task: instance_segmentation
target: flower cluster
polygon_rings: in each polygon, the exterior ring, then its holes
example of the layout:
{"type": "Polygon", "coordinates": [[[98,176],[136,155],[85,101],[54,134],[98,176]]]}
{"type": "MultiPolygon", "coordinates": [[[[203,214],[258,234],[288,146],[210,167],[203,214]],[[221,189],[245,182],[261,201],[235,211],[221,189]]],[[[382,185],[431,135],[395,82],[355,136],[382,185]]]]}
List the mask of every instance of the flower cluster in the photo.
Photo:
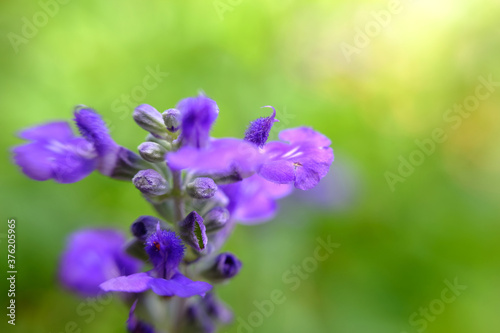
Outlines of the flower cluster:
{"type": "Polygon", "coordinates": [[[145,141],[138,146],[138,154],[117,144],[111,137],[102,117],[91,108],[80,106],[74,111],[74,120],[81,136],[75,136],[68,122],[61,121],[44,124],[22,131],[19,136],[30,142],[13,148],[14,161],[28,177],[41,181],[52,179],[60,183],[72,183],[82,180],[95,170],[106,176],[131,182],[161,217],[141,216],[130,225],[132,237],[129,241],[119,230],[91,229],[78,231],[69,237],[66,249],[61,260],[59,276],[62,284],[83,296],[96,295],[103,292],[116,292],[131,308],[127,324],[128,332],[214,332],[219,325],[231,322],[231,312],[215,295],[213,287],[236,276],[242,267],[241,261],[233,254],[219,251],[237,223],[251,224],[264,222],[272,218],[277,210],[277,200],[290,194],[293,189],[307,190],[315,187],[328,171],[333,159],[329,138],[307,127],[288,129],[279,133],[279,141],[267,142],[277,115],[274,107],[271,115],[252,121],[242,138],[211,138],[210,131],[219,114],[219,109],[215,101],[202,95],[181,100],[176,107],[161,113],[146,103],[134,109],[133,117],[136,123],[148,133],[145,141]]]}

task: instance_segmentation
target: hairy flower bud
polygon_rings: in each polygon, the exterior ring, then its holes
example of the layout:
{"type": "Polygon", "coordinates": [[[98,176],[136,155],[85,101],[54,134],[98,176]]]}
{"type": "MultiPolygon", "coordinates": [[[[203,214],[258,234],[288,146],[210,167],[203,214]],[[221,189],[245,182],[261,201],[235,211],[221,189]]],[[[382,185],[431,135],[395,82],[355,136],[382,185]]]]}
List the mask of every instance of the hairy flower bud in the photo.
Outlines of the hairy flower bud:
{"type": "Polygon", "coordinates": [[[180,222],[179,227],[179,233],[182,240],[189,245],[195,250],[199,252],[203,251],[207,245],[208,239],[206,235],[206,228],[203,222],[203,218],[195,211],[190,212],[184,220],[180,222]]]}
{"type": "Polygon", "coordinates": [[[206,214],[204,221],[206,227],[206,231],[209,233],[220,229],[225,226],[228,220],[230,215],[229,211],[225,208],[221,207],[215,207],[206,214]]]}
{"type": "Polygon", "coordinates": [[[214,196],[218,188],[214,181],[210,178],[206,177],[199,177],[192,182],[186,185],[186,189],[187,193],[192,197],[198,199],[208,199],[214,196]]]}
{"type": "Polygon", "coordinates": [[[165,160],[166,149],[159,144],[154,142],[145,142],[138,146],[139,153],[143,159],[149,162],[155,163],[160,162],[164,162],[165,160]]]}
{"type": "Polygon", "coordinates": [[[155,196],[162,195],[168,192],[169,188],[168,182],[157,172],[151,169],[142,170],[137,173],[132,180],[137,189],[138,189],[143,193],[147,195],[151,195],[155,196]]]}
{"type": "Polygon", "coordinates": [[[133,115],[135,122],[142,128],[157,137],[162,138],[166,137],[168,135],[166,127],[163,121],[162,115],[153,107],[147,104],[142,104],[135,108],[133,115]]]}
{"type": "Polygon", "coordinates": [[[212,264],[203,272],[203,276],[211,280],[216,281],[222,281],[233,277],[237,275],[241,269],[242,265],[241,261],[234,255],[228,252],[220,254],[214,258],[212,264]]]}
{"type": "Polygon", "coordinates": [[[178,131],[181,125],[181,114],[179,110],[175,109],[168,109],[162,113],[163,120],[166,127],[170,132],[174,133],[178,131]]]}

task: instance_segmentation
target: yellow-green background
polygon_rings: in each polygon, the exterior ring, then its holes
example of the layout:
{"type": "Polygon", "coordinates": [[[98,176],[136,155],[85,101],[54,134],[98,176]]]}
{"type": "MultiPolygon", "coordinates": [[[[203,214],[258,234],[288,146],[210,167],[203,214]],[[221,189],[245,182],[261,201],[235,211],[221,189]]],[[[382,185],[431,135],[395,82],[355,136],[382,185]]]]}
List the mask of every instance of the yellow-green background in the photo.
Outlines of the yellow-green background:
{"type": "MultiPolygon", "coordinates": [[[[457,280],[468,287],[425,331],[431,333],[488,333],[500,331],[500,252],[499,129],[500,91],[495,91],[455,131],[442,118],[446,110],[475,92],[479,75],[500,80],[500,7],[496,1],[403,1],[402,11],[349,62],[339,48],[343,42],[352,44],[357,29],[374,20],[370,12],[388,9],[388,1],[292,1],[242,0],[220,18],[212,1],[96,1],[73,1],[61,6],[57,14],[15,53],[6,35],[11,32],[20,34],[24,16],[29,20],[42,9],[37,1],[3,1],[0,5],[1,52],[0,99],[1,157],[0,190],[1,232],[5,234],[7,218],[17,219],[17,324],[6,332],[63,332],[67,321],[76,321],[83,332],[123,332],[128,310],[117,301],[108,306],[88,325],[74,312],[81,300],[59,288],[55,278],[58,257],[63,248],[66,235],[83,226],[112,226],[125,230],[138,215],[153,213],[131,184],[110,180],[96,173],[79,183],[68,185],[33,181],[23,176],[11,162],[8,149],[19,142],[14,132],[43,121],[71,118],[74,104],[87,104],[100,111],[113,126],[112,136],[121,144],[134,150],[145,134],[130,118],[113,111],[112,103],[123,94],[129,94],[147,75],[146,67],[159,68],[170,75],[136,104],[149,103],[161,110],[173,107],[179,99],[196,94],[201,89],[218,102],[221,112],[213,134],[241,137],[249,120],[268,113],[258,107],[271,104],[278,109],[278,116],[287,127],[310,125],[331,138],[336,158],[331,170],[329,208],[293,198],[283,202],[281,215],[269,224],[252,227],[239,226],[226,249],[237,254],[245,264],[239,276],[219,291],[238,316],[245,318],[255,309],[252,301],[268,299],[272,289],[285,289],[287,300],[254,332],[331,332],[348,333],[417,331],[407,322],[410,314],[440,297],[444,279],[457,280]],[[444,128],[449,138],[392,193],[385,179],[385,171],[397,172],[399,155],[407,157],[416,147],[414,141],[425,139],[437,128],[444,128]],[[342,246],[292,293],[282,281],[282,274],[294,264],[313,254],[317,237],[329,236],[342,246]]],[[[6,271],[6,241],[1,239],[1,277],[6,271]]],[[[6,279],[2,278],[0,294],[1,308],[6,307],[6,279]]],[[[2,310],[0,327],[8,326],[2,310]]],[[[223,331],[237,332],[235,325],[223,331]]]]}

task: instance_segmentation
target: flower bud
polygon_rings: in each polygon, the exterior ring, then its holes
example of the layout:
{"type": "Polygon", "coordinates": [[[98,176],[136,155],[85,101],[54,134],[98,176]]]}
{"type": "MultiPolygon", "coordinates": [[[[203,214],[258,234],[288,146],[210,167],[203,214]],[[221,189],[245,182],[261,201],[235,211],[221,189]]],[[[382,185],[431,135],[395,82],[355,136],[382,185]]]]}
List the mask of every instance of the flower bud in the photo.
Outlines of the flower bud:
{"type": "Polygon", "coordinates": [[[206,235],[206,228],[203,222],[203,218],[195,211],[190,212],[184,220],[180,222],[179,227],[179,233],[182,240],[189,245],[195,250],[199,252],[203,251],[207,245],[208,239],[206,235]]]}
{"type": "Polygon", "coordinates": [[[164,162],[165,160],[166,149],[159,144],[154,142],[145,142],[138,146],[139,153],[143,159],[149,162],[155,163],[160,162],[164,162]]]}
{"type": "Polygon", "coordinates": [[[131,226],[131,233],[137,238],[143,241],[153,233],[156,232],[157,226],[159,222],[162,229],[169,229],[165,222],[160,219],[153,216],[143,215],[136,219],[131,226]]]}
{"type": "Polygon", "coordinates": [[[142,170],[137,173],[132,180],[137,189],[139,189],[143,194],[155,196],[166,194],[169,190],[169,185],[167,181],[156,171],[151,169],[142,170]]]}
{"type": "Polygon", "coordinates": [[[226,208],[220,207],[215,207],[206,214],[204,221],[206,228],[207,233],[209,233],[220,229],[225,226],[230,216],[229,212],[226,208]]]}
{"type": "Polygon", "coordinates": [[[162,138],[166,137],[168,135],[167,130],[163,121],[161,114],[153,107],[147,104],[142,104],[135,108],[133,115],[133,117],[137,124],[142,128],[157,137],[162,138]]]}
{"type": "Polygon", "coordinates": [[[162,113],[163,120],[166,127],[168,131],[174,133],[178,131],[181,125],[181,114],[179,110],[175,109],[168,109],[162,113]]]}
{"type": "Polygon", "coordinates": [[[208,199],[214,196],[218,188],[214,181],[210,178],[206,177],[199,177],[192,182],[186,185],[186,189],[187,193],[192,197],[198,199],[208,199]]]}
{"type": "Polygon", "coordinates": [[[232,278],[238,274],[242,266],[241,261],[234,255],[228,252],[219,254],[217,257],[215,257],[211,266],[202,273],[205,278],[215,281],[222,281],[227,279],[232,278]]]}

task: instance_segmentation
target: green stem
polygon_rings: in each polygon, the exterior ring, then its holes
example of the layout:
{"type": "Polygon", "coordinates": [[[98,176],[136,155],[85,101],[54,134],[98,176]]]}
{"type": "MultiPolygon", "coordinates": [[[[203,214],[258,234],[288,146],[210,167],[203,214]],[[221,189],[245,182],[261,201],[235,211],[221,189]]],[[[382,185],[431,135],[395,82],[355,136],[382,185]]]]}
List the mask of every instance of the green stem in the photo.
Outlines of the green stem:
{"type": "Polygon", "coordinates": [[[173,198],[174,202],[174,213],[175,223],[180,222],[184,217],[184,202],[182,194],[182,176],[181,171],[172,171],[173,188],[171,194],[173,198]]]}
{"type": "MultiPolygon", "coordinates": [[[[182,175],[181,171],[172,171],[172,179],[173,187],[171,193],[171,197],[173,198],[174,206],[174,212],[175,223],[176,227],[180,221],[184,218],[185,212],[185,205],[183,197],[182,188],[182,175]]],[[[182,323],[182,319],[184,314],[186,303],[186,298],[176,298],[177,311],[176,318],[172,331],[172,333],[176,332],[180,332],[182,323]]]]}

